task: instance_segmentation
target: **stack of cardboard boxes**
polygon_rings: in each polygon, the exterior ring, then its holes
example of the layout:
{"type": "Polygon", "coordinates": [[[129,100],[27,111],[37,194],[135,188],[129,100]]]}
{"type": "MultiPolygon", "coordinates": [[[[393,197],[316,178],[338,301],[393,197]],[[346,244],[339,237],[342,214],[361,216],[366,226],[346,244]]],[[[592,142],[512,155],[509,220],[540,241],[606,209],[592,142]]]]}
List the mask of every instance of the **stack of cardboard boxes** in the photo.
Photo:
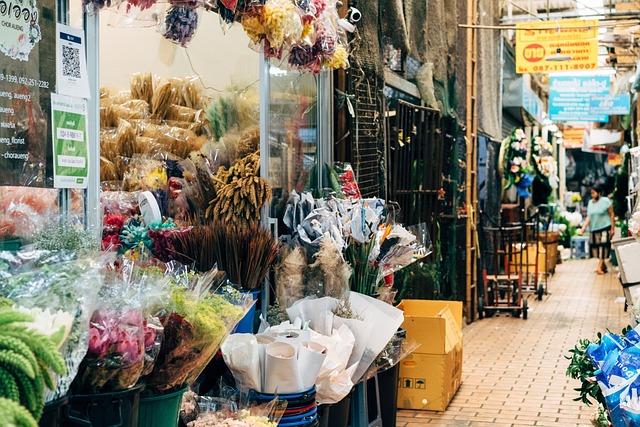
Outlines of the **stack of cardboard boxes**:
{"type": "Polygon", "coordinates": [[[403,326],[406,330],[407,340],[416,342],[421,345],[400,364],[397,407],[401,409],[444,411],[454,396],[461,383],[462,365],[462,302],[448,301],[403,300],[398,307],[404,311],[405,319],[403,326]]]}

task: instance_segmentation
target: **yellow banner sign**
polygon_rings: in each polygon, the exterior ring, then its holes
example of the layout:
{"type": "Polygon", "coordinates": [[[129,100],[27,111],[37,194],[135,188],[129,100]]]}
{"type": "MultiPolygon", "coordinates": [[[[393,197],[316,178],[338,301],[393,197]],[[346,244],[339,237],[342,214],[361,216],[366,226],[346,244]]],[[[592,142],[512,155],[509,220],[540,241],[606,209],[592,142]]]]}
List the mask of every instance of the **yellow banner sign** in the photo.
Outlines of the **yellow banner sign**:
{"type": "Polygon", "coordinates": [[[596,39],[598,36],[597,20],[588,20],[574,19],[572,20],[548,21],[541,21],[521,23],[516,24],[517,31],[516,36],[517,42],[522,42],[526,43],[537,42],[567,40],[583,40],[596,39]]]}
{"type": "Polygon", "coordinates": [[[543,73],[567,71],[571,72],[597,69],[598,53],[597,28],[597,21],[567,20],[563,21],[552,21],[516,24],[516,73],[543,73]]]}

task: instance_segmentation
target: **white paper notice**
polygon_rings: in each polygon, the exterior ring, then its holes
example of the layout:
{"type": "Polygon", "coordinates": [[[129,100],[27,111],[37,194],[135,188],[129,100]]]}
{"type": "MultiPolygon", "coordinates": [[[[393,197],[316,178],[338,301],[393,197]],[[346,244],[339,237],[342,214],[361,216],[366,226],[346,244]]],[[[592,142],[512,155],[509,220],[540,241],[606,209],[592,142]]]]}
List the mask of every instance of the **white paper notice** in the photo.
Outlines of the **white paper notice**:
{"type": "Polygon", "coordinates": [[[57,93],[65,95],[88,99],[90,98],[90,94],[87,73],[85,45],[85,36],[83,30],[60,24],[57,24],[56,58],[57,88],[57,93]]]}

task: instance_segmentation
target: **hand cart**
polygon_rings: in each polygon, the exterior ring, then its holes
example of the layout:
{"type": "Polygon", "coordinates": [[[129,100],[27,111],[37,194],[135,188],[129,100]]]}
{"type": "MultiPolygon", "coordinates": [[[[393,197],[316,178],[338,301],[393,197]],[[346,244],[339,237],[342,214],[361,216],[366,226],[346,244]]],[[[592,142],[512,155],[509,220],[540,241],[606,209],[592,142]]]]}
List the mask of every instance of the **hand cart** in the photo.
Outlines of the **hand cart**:
{"type": "Polygon", "coordinates": [[[482,228],[485,239],[486,249],[483,253],[483,268],[482,272],[484,287],[484,297],[479,300],[479,315],[490,317],[497,311],[503,310],[512,311],[512,316],[527,319],[528,315],[528,308],[527,299],[523,296],[522,287],[522,277],[519,267],[521,262],[522,248],[523,224],[504,226],[494,226],[495,222],[488,220],[493,224],[482,228]]]}
{"type": "Polygon", "coordinates": [[[554,273],[558,254],[557,249],[559,241],[559,233],[551,231],[553,224],[553,212],[554,206],[546,205],[539,205],[538,207],[528,208],[523,237],[523,253],[521,257],[520,270],[522,277],[522,289],[524,293],[535,293],[538,300],[542,300],[543,295],[548,294],[548,284],[550,276],[554,273]]]}

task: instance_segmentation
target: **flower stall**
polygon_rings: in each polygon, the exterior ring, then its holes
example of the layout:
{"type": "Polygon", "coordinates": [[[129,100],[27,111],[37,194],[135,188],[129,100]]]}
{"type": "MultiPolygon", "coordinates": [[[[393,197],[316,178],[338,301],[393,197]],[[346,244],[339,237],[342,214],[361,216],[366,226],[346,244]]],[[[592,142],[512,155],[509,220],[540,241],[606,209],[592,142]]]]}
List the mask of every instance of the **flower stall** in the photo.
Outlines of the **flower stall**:
{"type": "MultiPolygon", "coordinates": [[[[340,17],[336,0],[165,1],[87,1],[59,3],[58,22],[41,8],[56,9],[54,4],[31,4],[41,18],[31,30],[30,47],[40,43],[40,70],[29,69],[37,59],[25,61],[25,76],[41,78],[14,82],[39,88],[23,96],[14,87],[16,126],[13,138],[25,137],[25,151],[4,153],[1,159],[17,159],[0,179],[0,326],[0,420],[19,426],[178,426],[235,426],[316,425],[329,408],[364,390],[364,381],[396,364],[417,346],[402,338],[402,312],[394,306],[393,273],[431,253],[426,227],[404,227],[393,220],[383,199],[362,199],[351,165],[332,162],[332,71],[349,67],[348,22],[340,17]],[[212,44],[224,45],[224,31],[232,35],[227,57],[253,55],[254,72],[219,65],[227,74],[221,79],[216,66],[200,74],[212,44]],[[204,41],[212,15],[220,24],[220,34],[204,41]],[[158,54],[147,41],[150,33],[160,40],[158,54]],[[62,25],[82,21],[84,30],[62,25]],[[188,70],[172,64],[169,52],[188,70]]],[[[15,60],[30,56],[25,49],[3,53],[15,60]]]]}

